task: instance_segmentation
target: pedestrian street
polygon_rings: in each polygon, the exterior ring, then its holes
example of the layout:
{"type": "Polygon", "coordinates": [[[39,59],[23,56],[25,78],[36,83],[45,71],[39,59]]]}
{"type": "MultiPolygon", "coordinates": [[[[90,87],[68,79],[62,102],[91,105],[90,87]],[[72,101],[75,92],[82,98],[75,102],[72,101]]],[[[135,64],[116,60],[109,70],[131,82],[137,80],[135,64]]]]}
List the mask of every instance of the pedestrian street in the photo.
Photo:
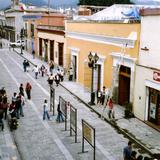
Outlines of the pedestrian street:
{"type": "MultiPolygon", "coordinates": [[[[89,159],[93,159],[93,152],[92,148],[85,142],[85,150],[89,151],[86,153],[82,153],[81,143],[74,143],[74,137],[69,137],[69,131],[64,131],[64,123],[56,123],[56,116],[51,116],[51,121],[47,120],[43,121],[43,102],[45,98],[49,101],[50,92],[49,87],[47,81],[47,77],[38,76],[37,81],[34,77],[34,73],[31,68],[30,72],[24,73],[22,64],[24,59],[18,55],[14,52],[10,52],[6,50],[0,50],[0,87],[5,86],[8,95],[10,99],[14,91],[18,92],[18,88],[21,82],[25,85],[29,81],[32,85],[31,100],[25,100],[24,113],[24,117],[20,118],[19,122],[19,126],[16,131],[12,132],[14,140],[12,140],[16,142],[17,149],[21,157],[26,160],[43,159],[49,160],[50,159],[57,159],[61,160],[66,159],[70,160],[74,159],[81,160],[89,159]]],[[[84,119],[96,128],[96,159],[112,160],[121,160],[123,156],[122,152],[124,147],[127,145],[128,139],[119,133],[108,124],[100,119],[96,114],[92,112],[83,104],[79,102],[76,98],[63,88],[60,86],[56,87],[54,83],[56,94],[56,107],[57,107],[59,96],[62,96],[65,100],[70,101],[71,104],[78,109],[78,142],[81,142],[82,138],[82,133],[81,122],[82,118],[84,119]]],[[[55,107],[55,111],[57,115],[57,113],[55,107]]],[[[49,113],[52,115],[52,112],[49,113]]],[[[5,128],[7,127],[5,124],[5,128]]]]}

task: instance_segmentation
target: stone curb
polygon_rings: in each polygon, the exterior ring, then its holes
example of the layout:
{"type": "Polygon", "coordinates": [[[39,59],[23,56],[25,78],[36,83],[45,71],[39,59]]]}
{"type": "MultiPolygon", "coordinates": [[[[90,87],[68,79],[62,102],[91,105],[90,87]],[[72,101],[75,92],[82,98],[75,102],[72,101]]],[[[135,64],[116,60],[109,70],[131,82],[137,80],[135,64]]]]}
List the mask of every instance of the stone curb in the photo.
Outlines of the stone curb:
{"type": "MultiPolygon", "coordinates": [[[[151,156],[153,157],[154,152],[153,154],[149,149],[150,148],[148,148],[143,144],[139,142],[141,140],[136,139],[130,134],[125,131],[125,130],[118,126],[116,122],[112,121],[111,121],[105,117],[104,116],[104,121],[105,121],[115,128],[115,129],[124,135],[129,139],[135,143],[137,144],[151,156]]],[[[101,114],[93,108],[87,103],[83,100],[77,96],[77,95],[72,92],[62,84],[60,83],[61,86],[74,96],[85,105],[94,112],[100,117],[101,117],[101,114]]],[[[12,50],[14,51],[19,55],[30,62],[34,67],[35,65],[35,64],[29,60],[17,51],[16,50],[12,50]]]]}

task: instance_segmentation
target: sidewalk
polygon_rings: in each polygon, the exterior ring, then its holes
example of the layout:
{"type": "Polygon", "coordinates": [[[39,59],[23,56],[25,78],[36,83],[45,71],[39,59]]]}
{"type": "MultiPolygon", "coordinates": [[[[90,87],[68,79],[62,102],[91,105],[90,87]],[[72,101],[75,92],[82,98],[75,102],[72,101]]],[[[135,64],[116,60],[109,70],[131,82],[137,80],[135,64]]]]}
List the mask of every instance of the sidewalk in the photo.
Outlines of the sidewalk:
{"type": "MultiPolygon", "coordinates": [[[[159,144],[160,137],[160,133],[156,130],[150,127],[141,121],[136,118],[126,119],[122,116],[124,116],[124,108],[120,106],[115,104],[115,112],[116,122],[111,121],[108,119],[107,110],[105,111],[104,116],[104,120],[111,124],[111,125],[117,129],[126,136],[142,146],[145,150],[152,154],[155,153],[160,153],[160,142],[159,144]]],[[[77,97],[80,101],[90,108],[91,110],[95,112],[100,116],[102,112],[103,107],[92,106],[88,105],[88,103],[90,99],[90,94],[84,87],[79,84],[75,82],[71,82],[65,81],[60,84],[72,94],[77,97]]],[[[32,55],[31,54],[26,52],[27,51],[23,51],[23,55],[20,54],[22,56],[28,60],[32,63],[38,65],[39,67],[42,63],[43,64],[47,67],[48,67],[48,64],[46,62],[42,62],[41,60],[37,58],[33,59],[32,55]]],[[[20,50],[19,49],[15,49],[15,50],[19,55],[20,52],[20,50]]]]}

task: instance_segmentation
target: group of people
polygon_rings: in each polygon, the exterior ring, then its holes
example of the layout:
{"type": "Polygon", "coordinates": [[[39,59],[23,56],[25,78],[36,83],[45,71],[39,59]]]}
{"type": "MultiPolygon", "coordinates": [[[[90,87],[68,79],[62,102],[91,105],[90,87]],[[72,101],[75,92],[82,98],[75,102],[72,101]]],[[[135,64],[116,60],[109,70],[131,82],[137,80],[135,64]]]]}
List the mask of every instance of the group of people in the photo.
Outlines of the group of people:
{"type": "MultiPolygon", "coordinates": [[[[43,109],[43,120],[45,120],[47,116],[48,120],[51,120],[49,113],[49,106],[47,100],[47,99],[44,100],[43,109]]],[[[57,109],[57,116],[56,121],[59,122],[64,122],[64,118],[62,113],[60,104],[58,104],[57,109]]],[[[70,118],[70,102],[68,102],[66,103],[67,111],[67,120],[71,119],[70,118]]]]}
{"type": "Polygon", "coordinates": [[[20,84],[19,88],[19,92],[18,93],[14,92],[12,98],[11,103],[8,102],[8,100],[5,88],[3,87],[0,91],[0,124],[2,127],[2,131],[4,128],[4,126],[3,119],[7,120],[6,119],[9,111],[9,114],[11,117],[12,118],[16,117],[18,120],[20,117],[20,116],[24,117],[23,107],[25,104],[25,100],[24,95],[25,95],[24,91],[25,93],[26,91],[27,97],[30,101],[31,97],[31,91],[32,87],[30,83],[28,82],[27,81],[25,88],[25,90],[23,84],[20,84]]]}
{"type": "Polygon", "coordinates": [[[103,118],[104,113],[107,107],[108,111],[108,118],[111,119],[115,119],[115,114],[113,102],[111,95],[110,97],[109,89],[106,89],[106,88],[104,85],[102,91],[98,90],[97,93],[97,104],[98,106],[101,105],[103,106],[102,115],[101,113],[101,118],[103,118]]]}
{"type": "Polygon", "coordinates": [[[132,150],[133,146],[133,143],[130,141],[129,141],[127,146],[125,148],[124,146],[123,153],[124,160],[150,160],[150,158],[146,156],[146,157],[141,156],[143,155],[138,155],[137,157],[137,152],[132,150]]]}
{"type": "Polygon", "coordinates": [[[53,84],[53,80],[54,82],[55,80],[56,86],[60,85],[58,84],[64,80],[64,72],[62,68],[61,70],[58,66],[57,71],[54,76],[53,73],[50,74],[48,78],[48,82],[51,86],[53,84]]]}

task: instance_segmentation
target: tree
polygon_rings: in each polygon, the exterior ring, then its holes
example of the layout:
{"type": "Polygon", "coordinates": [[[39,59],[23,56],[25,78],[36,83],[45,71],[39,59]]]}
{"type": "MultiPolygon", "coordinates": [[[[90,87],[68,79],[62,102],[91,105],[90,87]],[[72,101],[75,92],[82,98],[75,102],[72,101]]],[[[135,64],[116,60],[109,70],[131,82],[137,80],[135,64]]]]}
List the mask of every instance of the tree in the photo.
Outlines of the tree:
{"type": "Polygon", "coordinates": [[[88,5],[103,6],[110,6],[114,4],[131,4],[133,3],[129,1],[131,0],[79,0],[79,5],[88,5]]]}

